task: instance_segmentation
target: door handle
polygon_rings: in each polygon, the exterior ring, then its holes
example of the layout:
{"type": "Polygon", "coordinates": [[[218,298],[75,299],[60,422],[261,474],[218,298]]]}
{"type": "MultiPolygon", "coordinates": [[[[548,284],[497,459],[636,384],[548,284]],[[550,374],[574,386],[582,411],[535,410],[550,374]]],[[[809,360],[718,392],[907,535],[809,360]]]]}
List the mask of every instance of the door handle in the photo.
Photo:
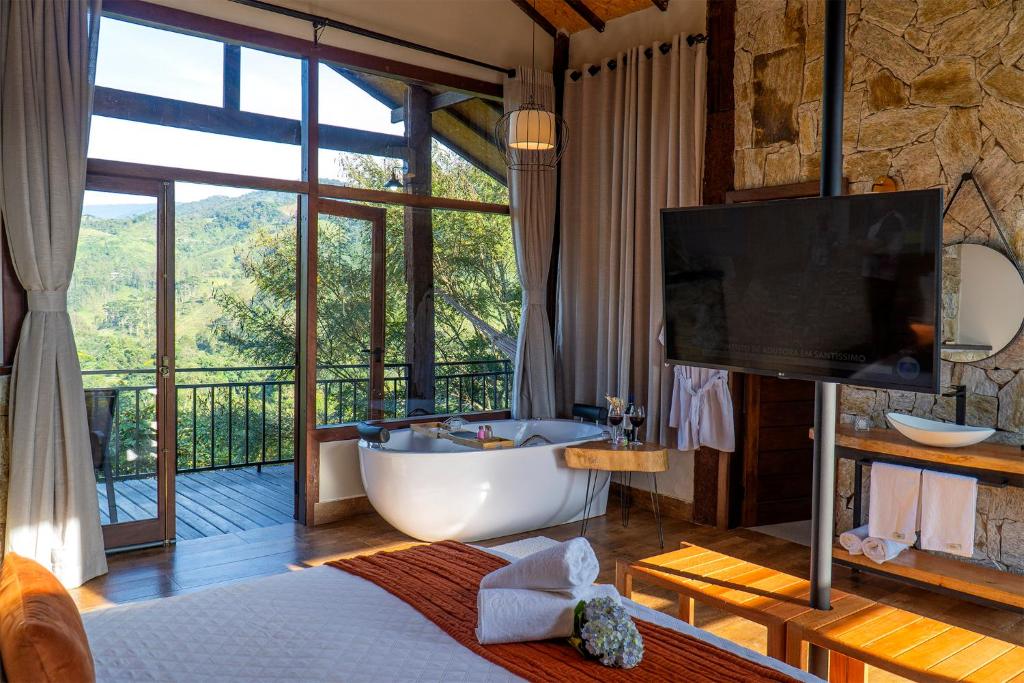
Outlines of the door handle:
{"type": "Polygon", "coordinates": [[[161,377],[166,378],[170,376],[169,359],[167,356],[163,356],[162,363],[158,368],[158,372],[161,377]]]}

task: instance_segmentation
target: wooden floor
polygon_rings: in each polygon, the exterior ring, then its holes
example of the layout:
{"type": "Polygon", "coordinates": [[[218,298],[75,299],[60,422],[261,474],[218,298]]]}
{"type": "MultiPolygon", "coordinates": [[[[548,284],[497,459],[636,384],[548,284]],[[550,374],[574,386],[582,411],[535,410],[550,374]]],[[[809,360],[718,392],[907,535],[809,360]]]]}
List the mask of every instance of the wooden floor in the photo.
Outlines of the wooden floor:
{"type": "MultiPolygon", "coordinates": [[[[176,478],[176,537],[178,542],[262,528],[293,522],[294,469],[291,464],[263,466],[261,471],[251,467],[178,474],[176,478]]],[[[155,518],[156,514],[156,477],[116,481],[114,485],[114,500],[118,522],[155,518]]],[[[102,524],[110,523],[110,510],[106,487],[103,483],[97,483],[102,524]]]]}
{"type": "MultiPolygon", "coordinates": [[[[149,549],[109,556],[110,573],[72,592],[82,610],[149,598],[181,594],[212,586],[319,565],[331,559],[404,546],[412,541],[374,513],[310,529],[291,523],[178,543],[175,547],[149,549]]],[[[1024,614],[986,607],[872,576],[835,567],[834,583],[837,588],[1012,642],[1024,644],[1024,614]]],[[[689,541],[806,578],[809,564],[809,548],[744,529],[725,532],[676,520],[665,520],[665,547],[677,547],[680,541],[689,541]]],[[[591,520],[587,536],[601,560],[601,582],[612,583],[615,559],[637,559],[660,552],[651,513],[634,509],[628,529],[621,526],[616,496],[611,498],[607,516],[591,520]]],[[[765,652],[765,628],[699,605],[695,617],[696,625],[746,646],[765,652]]],[[[675,603],[667,594],[637,581],[634,599],[674,615],[675,603]]],[[[563,541],[578,535],[579,524],[571,524],[489,541],[484,545],[494,545],[539,534],[563,541]]],[[[903,680],[883,672],[871,670],[870,683],[903,680]]]]}

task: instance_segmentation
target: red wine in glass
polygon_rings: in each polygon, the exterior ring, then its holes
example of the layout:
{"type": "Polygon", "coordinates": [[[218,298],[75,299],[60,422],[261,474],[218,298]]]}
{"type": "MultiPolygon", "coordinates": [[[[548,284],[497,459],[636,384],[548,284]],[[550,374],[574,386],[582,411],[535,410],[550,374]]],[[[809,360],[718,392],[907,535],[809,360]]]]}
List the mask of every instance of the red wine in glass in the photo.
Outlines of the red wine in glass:
{"type": "Polygon", "coordinates": [[[618,427],[623,421],[623,415],[609,415],[608,420],[609,424],[614,427],[618,427]]]}
{"type": "Polygon", "coordinates": [[[641,406],[637,406],[628,417],[633,430],[633,445],[639,445],[642,443],[640,439],[640,429],[643,425],[646,419],[646,410],[641,406]]]}

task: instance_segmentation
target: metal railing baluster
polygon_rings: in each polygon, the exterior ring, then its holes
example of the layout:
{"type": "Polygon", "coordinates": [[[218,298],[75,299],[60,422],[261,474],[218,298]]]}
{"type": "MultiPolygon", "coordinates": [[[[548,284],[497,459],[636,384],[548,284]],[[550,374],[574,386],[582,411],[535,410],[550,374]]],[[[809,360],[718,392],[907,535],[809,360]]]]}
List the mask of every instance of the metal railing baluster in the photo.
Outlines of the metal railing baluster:
{"type": "MultiPolygon", "coordinates": [[[[290,416],[295,404],[294,380],[268,380],[264,377],[254,381],[197,382],[175,386],[175,403],[178,407],[177,425],[180,453],[185,460],[175,462],[178,472],[198,471],[293,461],[294,455],[283,450],[287,440],[294,448],[294,428],[290,416]],[[242,403],[243,459],[234,459],[236,422],[235,397],[236,389],[242,403]],[[252,438],[252,391],[258,387],[260,391],[259,440],[254,444],[252,438]],[[200,449],[202,420],[209,420],[209,449],[200,449]],[[217,412],[217,391],[225,391],[226,411],[217,412]],[[276,437],[268,429],[276,429],[277,454],[270,456],[267,443],[276,437]],[[209,462],[199,462],[198,450],[209,452],[209,462]],[[259,458],[253,458],[253,447],[260,449],[259,458]],[[227,435],[219,432],[226,419],[227,435]],[[200,390],[209,400],[198,401],[200,390]]],[[[146,386],[117,386],[106,389],[115,391],[111,441],[108,457],[113,457],[112,472],[115,479],[150,477],[155,474],[150,423],[155,422],[155,407],[150,398],[154,387],[146,386]],[[126,453],[134,449],[136,456],[129,463],[126,453]],[[130,448],[125,448],[125,440],[130,440],[130,448]]],[[[509,405],[512,370],[509,361],[437,362],[435,377],[436,405],[446,413],[483,409],[501,409],[509,405]]],[[[319,368],[336,374],[316,381],[324,403],[319,413],[326,425],[329,418],[336,417],[338,423],[366,419],[373,402],[369,384],[369,367],[364,365],[338,365],[319,368]]],[[[409,402],[409,366],[404,364],[386,364],[385,397],[380,407],[386,418],[404,417],[409,402]]],[[[179,376],[184,374],[278,370],[294,372],[291,366],[270,367],[188,368],[178,369],[179,376]]],[[[152,369],[84,371],[85,376],[151,375],[152,369]]]]}

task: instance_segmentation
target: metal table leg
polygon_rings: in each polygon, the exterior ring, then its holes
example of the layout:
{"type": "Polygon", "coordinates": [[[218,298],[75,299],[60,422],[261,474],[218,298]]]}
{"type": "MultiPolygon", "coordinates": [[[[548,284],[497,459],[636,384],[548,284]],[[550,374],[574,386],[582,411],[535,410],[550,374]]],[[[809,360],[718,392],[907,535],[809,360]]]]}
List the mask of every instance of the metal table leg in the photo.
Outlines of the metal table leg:
{"type": "Polygon", "coordinates": [[[652,487],[651,494],[652,506],[656,521],[660,547],[664,550],[664,539],[662,523],[658,499],[656,473],[652,472],[650,474],[652,487]]]}
{"type": "Polygon", "coordinates": [[[631,504],[631,482],[632,472],[622,473],[622,476],[626,478],[625,486],[620,488],[620,490],[623,494],[620,499],[621,501],[621,517],[623,526],[628,528],[631,504]],[[625,493],[628,488],[629,493],[625,493]]]}
{"type": "Polygon", "coordinates": [[[580,536],[585,538],[590,513],[591,501],[591,483],[592,479],[595,479],[593,469],[588,469],[587,474],[587,481],[586,485],[583,515],[581,522],[581,527],[580,536]]]}

